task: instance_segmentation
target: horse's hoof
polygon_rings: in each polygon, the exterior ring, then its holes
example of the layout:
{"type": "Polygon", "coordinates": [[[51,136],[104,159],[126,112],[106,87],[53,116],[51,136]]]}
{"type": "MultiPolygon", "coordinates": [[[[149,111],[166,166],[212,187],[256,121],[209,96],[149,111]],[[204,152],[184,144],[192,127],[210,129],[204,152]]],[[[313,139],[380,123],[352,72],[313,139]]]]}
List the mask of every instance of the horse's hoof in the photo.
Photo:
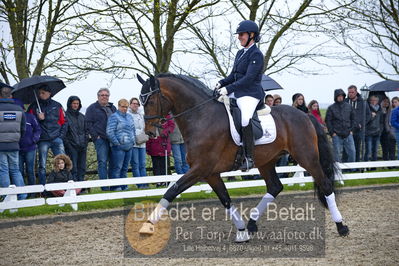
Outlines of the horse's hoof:
{"type": "Polygon", "coordinates": [[[154,226],[153,224],[149,222],[145,222],[142,226],[139,231],[140,234],[148,234],[152,235],[155,231],[154,226]]]}
{"type": "Polygon", "coordinates": [[[238,230],[236,236],[235,242],[237,243],[241,243],[248,242],[250,239],[249,235],[247,230],[246,229],[244,230],[238,230]]]}
{"type": "Polygon", "coordinates": [[[255,220],[251,219],[250,218],[247,225],[247,229],[250,235],[251,234],[258,232],[258,228],[255,220]]]}
{"type": "Polygon", "coordinates": [[[348,226],[342,224],[342,222],[338,223],[336,223],[337,227],[337,230],[340,236],[345,237],[343,236],[348,236],[349,234],[349,230],[348,226]]]}

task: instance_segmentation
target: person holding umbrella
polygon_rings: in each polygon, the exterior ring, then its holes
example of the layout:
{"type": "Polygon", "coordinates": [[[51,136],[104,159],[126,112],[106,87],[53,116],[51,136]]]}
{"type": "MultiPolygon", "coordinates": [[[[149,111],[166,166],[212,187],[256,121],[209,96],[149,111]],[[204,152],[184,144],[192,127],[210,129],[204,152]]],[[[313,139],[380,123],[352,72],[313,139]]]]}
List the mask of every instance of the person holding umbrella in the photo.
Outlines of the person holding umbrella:
{"type": "Polygon", "coordinates": [[[65,153],[64,149],[63,140],[65,137],[67,124],[67,120],[65,116],[65,113],[61,104],[50,98],[52,97],[51,88],[47,85],[41,85],[38,90],[38,99],[28,107],[28,112],[36,116],[39,122],[41,129],[41,135],[38,143],[39,163],[38,175],[40,184],[46,184],[46,165],[48,150],[51,149],[54,155],[63,154],[65,153]]]}

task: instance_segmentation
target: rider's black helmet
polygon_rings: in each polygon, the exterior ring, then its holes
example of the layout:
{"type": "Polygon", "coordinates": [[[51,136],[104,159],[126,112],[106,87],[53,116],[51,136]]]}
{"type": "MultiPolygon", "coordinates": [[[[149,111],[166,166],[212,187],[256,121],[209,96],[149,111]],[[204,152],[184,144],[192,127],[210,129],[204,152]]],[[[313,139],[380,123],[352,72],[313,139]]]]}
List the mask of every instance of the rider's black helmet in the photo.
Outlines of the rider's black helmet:
{"type": "Polygon", "coordinates": [[[259,42],[260,39],[259,34],[259,28],[257,24],[253,21],[249,20],[245,20],[241,22],[240,22],[236,30],[235,34],[244,33],[242,32],[247,32],[248,34],[252,32],[255,34],[254,38],[255,42],[259,42]]]}

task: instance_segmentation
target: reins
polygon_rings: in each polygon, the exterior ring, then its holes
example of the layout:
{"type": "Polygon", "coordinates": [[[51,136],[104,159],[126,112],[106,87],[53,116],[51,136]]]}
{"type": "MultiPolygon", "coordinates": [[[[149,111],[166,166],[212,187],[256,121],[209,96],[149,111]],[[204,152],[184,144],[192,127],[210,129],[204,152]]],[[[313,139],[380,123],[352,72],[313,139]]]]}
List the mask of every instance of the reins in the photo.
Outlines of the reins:
{"type": "Polygon", "coordinates": [[[172,117],[170,118],[164,118],[165,120],[163,121],[168,121],[173,119],[176,118],[177,118],[186,114],[190,112],[207,103],[215,99],[215,97],[213,97],[211,98],[206,100],[198,104],[193,107],[186,110],[176,115],[172,115],[172,117]]]}
{"type": "MultiPolygon", "coordinates": [[[[158,98],[159,104],[161,110],[161,115],[151,115],[151,116],[147,116],[146,115],[144,117],[145,120],[160,119],[161,124],[158,124],[158,123],[152,123],[152,125],[161,128],[162,126],[160,125],[168,121],[180,117],[195,110],[196,109],[213,100],[217,99],[217,95],[213,95],[212,97],[180,113],[175,115],[173,115],[169,118],[164,117],[162,115],[162,104],[160,99],[160,97],[158,98]]],[[[159,93],[161,97],[165,98],[170,103],[170,101],[162,94],[161,90],[158,88],[152,91],[152,93],[149,96],[151,96],[152,94],[157,93],[158,94],[159,93]]]]}

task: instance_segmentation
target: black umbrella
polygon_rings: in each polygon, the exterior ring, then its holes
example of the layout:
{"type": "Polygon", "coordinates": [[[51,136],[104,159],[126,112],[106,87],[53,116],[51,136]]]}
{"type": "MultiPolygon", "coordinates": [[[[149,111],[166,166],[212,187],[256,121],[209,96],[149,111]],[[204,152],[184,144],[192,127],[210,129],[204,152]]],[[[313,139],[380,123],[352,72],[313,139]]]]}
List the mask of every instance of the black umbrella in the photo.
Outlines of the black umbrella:
{"type": "Polygon", "coordinates": [[[35,100],[38,104],[39,111],[41,112],[37,97],[37,90],[44,87],[51,93],[51,96],[53,96],[66,87],[62,80],[51,76],[31,76],[33,77],[23,79],[18,83],[14,85],[14,89],[12,92],[14,98],[20,99],[23,103],[28,104],[32,103],[35,100]]]}
{"type": "Polygon", "coordinates": [[[277,82],[268,76],[266,75],[262,75],[261,85],[264,91],[268,91],[272,90],[283,89],[277,82]]]}
{"type": "Polygon", "coordinates": [[[399,81],[388,80],[384,80],[384,81],[379,82],[372,85],[367,89],[370,91],[383,91],[387,92],[392,91],[399,91],[399,81]]]}

